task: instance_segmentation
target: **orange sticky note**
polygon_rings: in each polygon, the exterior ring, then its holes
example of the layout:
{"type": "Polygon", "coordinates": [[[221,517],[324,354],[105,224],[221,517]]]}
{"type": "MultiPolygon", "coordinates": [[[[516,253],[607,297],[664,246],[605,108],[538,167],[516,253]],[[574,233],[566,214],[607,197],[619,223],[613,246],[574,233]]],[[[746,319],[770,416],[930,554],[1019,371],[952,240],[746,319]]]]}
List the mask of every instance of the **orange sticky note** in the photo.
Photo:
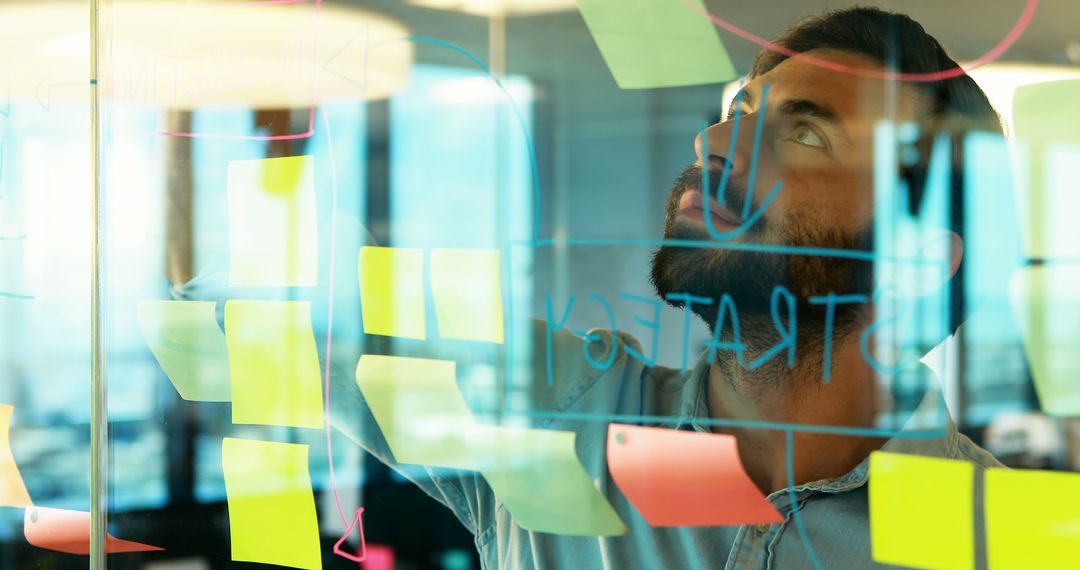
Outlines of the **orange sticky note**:
{"type": "Polygon", "coordinates": [[[620,489],[652,526],[705,526],[779,523],[784,519],[749,478],[742,466],[734,436],[615,424],[610,424],[608,433],[607,452],[608,468],[620,489]]]}
{"type": "Polygon", "coordinates": [[[10,444],[10,421],[15,407],[8,405],[0,405],[0,506],[17,507],[27,507],[33,505],[14,458],[10,444]]]}
{"type": "MultiPolygon", "coordinates": [[[[89,555],[90,549],[91,514],[87,512],[38,507],[26,508],[24,516],[24,535],[29,543],[40,548],[77,555],[89,555]]],[[[115,538],[110,534],[106,535],[106,552],[111,553],[118,553],[165,550],[159,547],[115,538]]]]}

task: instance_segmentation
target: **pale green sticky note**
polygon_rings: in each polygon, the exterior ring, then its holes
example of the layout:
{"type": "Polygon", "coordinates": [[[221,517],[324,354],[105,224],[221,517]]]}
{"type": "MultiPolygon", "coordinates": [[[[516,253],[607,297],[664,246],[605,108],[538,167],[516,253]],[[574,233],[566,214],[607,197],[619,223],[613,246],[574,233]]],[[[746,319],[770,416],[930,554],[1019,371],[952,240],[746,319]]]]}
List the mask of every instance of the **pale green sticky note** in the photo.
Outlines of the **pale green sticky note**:
{"type": "Polygon", "coordinates": [[[362,355],[356,370],[357,382],[397,462],[402,463],[475,470],[466,441],[470,432],[475,426],[474,418],[457,385],[454,361],[374,355],[362,355]]]}
{"type": "Polygon", "coordinates": [[[713,24],[703,13],[706,9],[700,0],[634,0],[578,0],[578,6],[588,28],[619,87],[625,89],[668,87],[726,82],[737,78],[738,74],[713,24]]]}
{"type": "Polygon", "coordinates": [[[232,378],[233,423],[242,424],[277,425],[322,429],[324,420],[319,358],[312,328],[309,302],[293,301],[260,301],[228,300],[225,306],[225,327],[232,378]]]}
{"type": "Polygon", "coordinates": [[[993,570],[1036,568],[1062,568],[1066,561],[1080,561],[1080,474],[1042,471],[993,468],[986,471],[985,482],[986,537],[989,568],[993,570]]]}
{"type": "Polygon", "coordinates": [[[430,277],[440,338],[445,338],[503,343],[504,337],[500,279],[500,255],[498,250],[470,250],[436,249],[431,252],[430,267],[430,277]]]}
{"type": "Polygon", "coordinates": [[[873,451],[870,458],[869,501],[873,561],[880,563],[923,569],[946,570],[966,570],[974,567],[974,534],[973,503],[974,465],[968,462],[873,451]]]}
{"type": "Polygon", "coordinates": [[[1080,79],[1066,80],[1024,85],[1016,89],[1013,105],[1014,132],[1024,159],[1020,161],[1022,180],[1020,201],[1025,252],[1027,258],[1080,257],[1080,224],[1075,223],[1075,213],[1080,207],[1080,193],[1075,191],[1080,180],[1076,166],[1080,156],[1080,79]]]}
{"type": "Polygon", "coordinates": [[[1080,317],[1080,266],[1070,265],[1042,265],[1019,268],[1010,283],[1010,300],[1021,334],[1027,360],[1043,411],[1052,416],[1080,416],[1080,317]]]}
{"type": "Polygon", "coordinates": [[[469,441],[475,462],[498,499],[513,516],[516,523],[524,529],[555,534],[582,536],[612,536],[625,534],[627,529],[616,511],[596,486],[575,453],[575,432],[481,425],[475,429],[469,441]]]}
{"type": "Polygon", "coordinates": [[[308,445],[229,438],[224,438],[222,446],[222,464],[228,504],[232,560],[268,564],[307,569],[321,569],[321,556],[317,517],[308,463],[308,445]]]}
{"type": "Polygon", "coordinates": [[[361,309],[365,333],[419,339],[426,339],[424,290],[423,277],[423,251],[416,249],[365,246],[361,248],[359,256],[359,276],[361,292],[361,309]]]}
{"type": "Polygon", "coordinates": [[[140,301],[138,308],[138,323],[147,345],[170,381],[183,399],[191,401],[229,401],[231,397],[229,366],[225,336],[217,324],[214,302],[192,301],[140,301]]]}
{"type": "Polygon", "coordinates": [[[233,287],[253,287],[316,286],[318,278],[318,242],[313,157],[305,155],[278,158],[234,161],[229,163],[227,179],[229,216],[229,285],[233,287]]]}

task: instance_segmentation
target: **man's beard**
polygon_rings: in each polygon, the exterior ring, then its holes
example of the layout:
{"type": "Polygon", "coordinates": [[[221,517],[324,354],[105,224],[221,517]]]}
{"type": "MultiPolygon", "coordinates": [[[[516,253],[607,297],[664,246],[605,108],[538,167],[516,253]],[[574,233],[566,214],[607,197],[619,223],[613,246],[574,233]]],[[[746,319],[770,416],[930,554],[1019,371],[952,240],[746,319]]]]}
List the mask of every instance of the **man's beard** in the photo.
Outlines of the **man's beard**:
{"type": "MultiPolygon", "coordinates": [[[[811,296],[863,294],[870,295],[873,267],[872,262],[833,257],[726,248],[725,244],[734,242],[738,245],[797,246],[872,251],[873,241],[871,228],[855,232],[828,226],[829,221],[794,215],[779,220],[767,213],[735,240],[715,242],[715,247],[660,246],[652,258],[651,281],[658,295],[672,306],[682,307],[682,301],[669,299],[669,295],[682,293],[709,299],[711,303],[693,303],[692,310],[714,330],[722,297],[726,294],[734,301],[741,327],[742,339],[748,355],[767,351],[779,336],[771,315],[774,288],[781,285],[795,296],[798,357],[811,357],[824,340],[825,305],[808,303],[811,296]]],[[[701,168],[691,165],[675,180],[669,200],[664,235],[665,240],[711,241],[709,235],[697,224],[679,218],[678,204],[683,192],[701,188],[701,168]]],[[[842,336],[856,328],[866,307],[853,304],[837,304],[834,316],[834,336],[842,336]]],[[[747,197],[746,189],[729,180],[723,202],[731,211],[741,213],[747,197]]],[[[716,196],[721,172],[710,170],[710,187],[705,196],[716,196]]],[[[729,329],[717,340],[730,341],[729,329]]],[[[787,306],[782,304],[778,312],[786,318],[787,306]]],[[[723,328],[731,328],[730,314],[723,328]]],[[[761,207],[755,202],[751,211],[761,207]]]]}

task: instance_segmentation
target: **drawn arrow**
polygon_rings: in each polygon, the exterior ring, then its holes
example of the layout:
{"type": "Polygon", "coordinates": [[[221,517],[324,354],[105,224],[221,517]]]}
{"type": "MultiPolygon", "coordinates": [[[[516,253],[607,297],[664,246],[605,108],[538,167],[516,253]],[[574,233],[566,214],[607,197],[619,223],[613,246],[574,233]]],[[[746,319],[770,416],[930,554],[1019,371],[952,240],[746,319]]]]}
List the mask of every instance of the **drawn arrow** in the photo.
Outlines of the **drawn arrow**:
{"type": "Polygon", "coordinates": [[[367,90],[368,53],[368,37],[369,33],[368,25],[364,24],[356,35],[351,38],[324,62],[322,69],[356,86],[362,90],[367,90]],[[359,61],[363,62],[359,70],[341,65],[343,61],[359,61]]]}

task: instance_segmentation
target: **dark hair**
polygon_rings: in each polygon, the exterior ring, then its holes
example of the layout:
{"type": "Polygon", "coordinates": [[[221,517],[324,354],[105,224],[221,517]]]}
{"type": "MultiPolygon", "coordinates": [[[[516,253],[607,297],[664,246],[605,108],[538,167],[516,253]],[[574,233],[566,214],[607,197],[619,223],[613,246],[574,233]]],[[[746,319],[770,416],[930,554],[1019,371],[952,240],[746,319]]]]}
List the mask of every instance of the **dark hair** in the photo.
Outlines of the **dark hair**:
{"type": "MultiPolygon", "coordinates": [[[[887,71],[901,73],[932,73],[958,68],[959,64],[948,55],[937,40],[917,22],[905,15],[870,7],[853,7],[799,20],[773,42],[797,53],[821,49],[830,49],[866,56],[880,63],[887,71]]],[[[951,183],[950,230],[964,238],[964,184],[961,160],[964,133],[975,130],[1004,134],[1001,120],[984,93],[969,75],[964,73],[951,78],[933,81],[914,81],[908,83],[922,94],[928,106],[921,128],[921,135],[915,146],[921,158],[915,163],[901,166],[901,176],[908,182],[911,212],[917,214],[920,208],[931,148],[937,135],[952,134],[954,159],[951,183]]],[[[949,332],[953,334],[966,317],[963,275],[966,267],[963,261],[950,283],[951,314],[949,332]]],[[[749,77],[764,75],[789,57],[769,49],[763,49],[756,57],[749,77]]]]}

